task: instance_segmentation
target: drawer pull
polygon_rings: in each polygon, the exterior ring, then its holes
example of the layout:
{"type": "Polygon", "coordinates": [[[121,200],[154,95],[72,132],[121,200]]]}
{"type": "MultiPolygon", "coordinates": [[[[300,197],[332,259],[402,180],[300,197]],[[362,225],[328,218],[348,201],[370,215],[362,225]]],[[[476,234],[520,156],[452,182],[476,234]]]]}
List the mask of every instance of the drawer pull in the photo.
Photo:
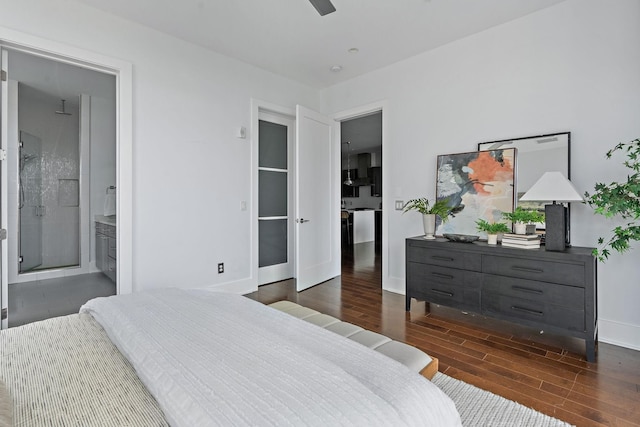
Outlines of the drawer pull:
{"type": "Polygon", "coordinates": [[[522,307],[516,306],[511,306],[511,309],[517,311],[524,312],[529,314],[533,314],[538,316],[542,316],[544,313],[540,311],[530,309],[522,307]]]}
{"type": "Polygon", "coordinates": [[[434,293],[450,297],[453,297],[454,295],[454,294],[450,292],[444,291],[437,289],[433,289],[433,288],[431,289],[434,293]]]}
{"type": "Polygon", "coordinates": [[[431,275],[437,277],[452,280],[454,277],[450,275],[434,272],[431,273],[431,275]]]}
{"type": "Polygon", "coordinates": [[[523,272],[534,273],[544,273],[544,270],[542,269],[532,268],[528,267],[516,266],[511,266],[512,270],[523,271],[523,272]]]}
{"type": "Polygon", "coordinates": [[[512,289],[519,291],[536,294],[542,295],[543,293],[543,291],[538,289],[527,288],[519,286],[512,286],[512,289]]]}
{"type": "Polygon", "coordinates": [[[445,261],[450,262],[454,261],[454,259],[449,257],[437,256],[432,256],[432,259],[441,261],[445,261]]]}

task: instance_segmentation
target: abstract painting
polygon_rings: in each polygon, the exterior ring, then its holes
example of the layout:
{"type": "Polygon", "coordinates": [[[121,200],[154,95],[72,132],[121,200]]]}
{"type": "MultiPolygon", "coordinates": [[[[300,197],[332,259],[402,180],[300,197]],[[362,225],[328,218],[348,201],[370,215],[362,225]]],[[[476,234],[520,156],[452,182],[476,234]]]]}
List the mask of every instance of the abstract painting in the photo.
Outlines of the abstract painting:
{"type": "Polygon", "coordinates": [[[502,212],[512,212],[514,205],[514,187],[516,148],[494,150],[442,155],[437,157],[436,200],[449,199],[449,205],[453,207],[453,214],[446,223],[439,223],[435,234],[441,235],[445,233],[477,235],[476,224],[477,219],[484,219],[490,222],[497,222],[501,220],[502,212]]]}

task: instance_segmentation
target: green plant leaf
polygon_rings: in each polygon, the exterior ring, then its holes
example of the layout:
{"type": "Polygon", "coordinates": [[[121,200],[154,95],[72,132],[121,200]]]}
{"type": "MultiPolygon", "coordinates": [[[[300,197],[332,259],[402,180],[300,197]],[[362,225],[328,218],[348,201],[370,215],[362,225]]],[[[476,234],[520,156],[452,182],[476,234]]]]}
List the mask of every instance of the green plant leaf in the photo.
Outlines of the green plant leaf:
{"type": "Polygon", "coordinates": [[[609,248],[621,253],[628,251],[631,247],[631,241],[640,241],[640,226],[638,222],[640,215],[640,139],[636,139],[628,143],[620,143],[606,153],[606,158],[610,159],[618,150],[624,152],[627,158],[622,164],[634,172],[628,175],[625,182],[613,182],[609,184],[596,183],[594,194],[585,193],[585,202],[594,209],[594,212],[607,218],[618,217],[632,220],[623,226],[617,226],[612,231],[613,235],[607,240],[601,236],[598,240],[598,245],[602,245],[601,249],[596,249],[594,253],[600,261],[606,260],[610,254],[609,248]]]}
{"type": "Polygon", "coordinates": [[[403,213],[413,210],[423,214],[434,214],[440,217],[443,223],[447,221],[452,212],[452,207],[448,206],[449,200],[448,198],[435,201],[433,205],[427,198],[410,199],[403,207],[403,213]]]}

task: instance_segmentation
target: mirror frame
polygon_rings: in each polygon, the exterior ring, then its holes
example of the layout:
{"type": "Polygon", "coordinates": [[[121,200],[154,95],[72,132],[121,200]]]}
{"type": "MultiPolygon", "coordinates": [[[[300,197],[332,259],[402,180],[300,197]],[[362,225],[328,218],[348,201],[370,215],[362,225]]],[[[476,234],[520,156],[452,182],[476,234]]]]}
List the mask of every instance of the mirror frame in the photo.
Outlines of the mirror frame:
{"type": "MultiPolygon", "coordinates": [[[[566,149],[567,161],[566,170],[562,171],[569,180],[571,179],[571,132],[559,132],[557,133],[547,134],[509,139],[495,141],[491,141],[478,143],[478,151],[484,151],[495,148],[495,144],[500,144],[499,148],[509,148],[514,147],[517,149],[521,146],[532,143],[538,140],[543,139],[558,138],[559,136],[566,137],[566,149]]],[[[567,246],[570,246],[570,204],[567,204],[566,215],[566,233],[565,240],[567,246]]],[[[519,182],[518,175],[518,166],[516,163],[516,177],[515,182],[516,188],[514,189],[515,201],[514,208],[518,206],[518,186],[519,182]]],[[[540,168],[540,177],[545,172],[552,170],[549,169],[540,168]]],[[[517,162],[521,162],[522,156],[518,150],[517,162]]]]}

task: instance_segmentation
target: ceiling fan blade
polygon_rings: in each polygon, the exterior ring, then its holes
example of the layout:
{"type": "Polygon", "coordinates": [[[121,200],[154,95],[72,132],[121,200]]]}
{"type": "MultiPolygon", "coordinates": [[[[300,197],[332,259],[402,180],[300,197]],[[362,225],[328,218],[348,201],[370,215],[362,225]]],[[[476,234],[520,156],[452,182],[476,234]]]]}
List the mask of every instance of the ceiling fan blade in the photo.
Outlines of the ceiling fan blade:
{"type": "Polygon", "coordinates": [[[330,0],[309,0],[310,2],[318,12],[321,16],[323,16],[336,11],[335,7],[333,5],[330,0]]]}

